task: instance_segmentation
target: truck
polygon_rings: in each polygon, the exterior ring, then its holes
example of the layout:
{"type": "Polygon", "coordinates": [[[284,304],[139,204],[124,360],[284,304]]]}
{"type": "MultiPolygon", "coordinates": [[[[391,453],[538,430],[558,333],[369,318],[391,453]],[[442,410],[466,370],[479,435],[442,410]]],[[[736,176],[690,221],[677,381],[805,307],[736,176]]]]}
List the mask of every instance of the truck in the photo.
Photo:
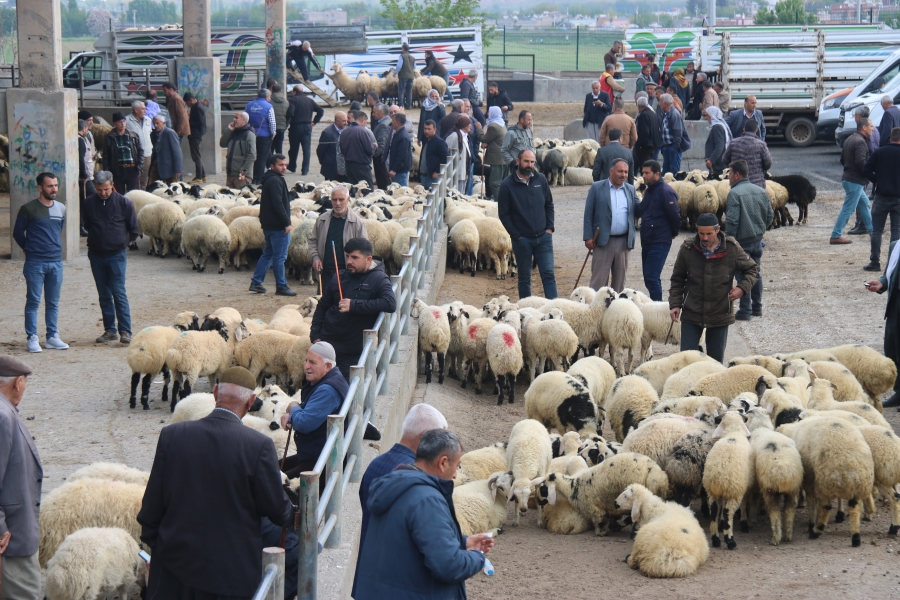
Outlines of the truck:
{"type": "Polygon", "coordinates": [[[670,71],[694,61],[697,69],[722,82],[731,95],[730,109],[740,109],[747,95],[756,95],[758,109],[763,111],[767,131],[783,135],[789,144],[795,147],[805,147],[815,142],[819,134],[828,135],[830,127],[817,127],[816,121],[821,108],[829,97],[856,85],[873,69],[900,47],[900,32],[882,24],[841,26],[780,26],[679,30],[650,36],[645,32],[635,32],[627,38],[628,48],[624,62],[626,70],[639,70],[649,53],[658,54],[660,67],[670,71]]]}
{"type": "Polygon", "coordinates": [[[855,88],[850,92],[840,105],[840,114],[837,118],[835,140],[838,146],[842,146],[844,140],[857,130],[854,115],[858,108],[865,106],[869,109],[869,117],[877,127],[880,123],[884,111],[880,99],[885,95],[890,95],[893,99],[895,105],[900,105],[900,50],[898,50],[877,67],[855,88]]]}

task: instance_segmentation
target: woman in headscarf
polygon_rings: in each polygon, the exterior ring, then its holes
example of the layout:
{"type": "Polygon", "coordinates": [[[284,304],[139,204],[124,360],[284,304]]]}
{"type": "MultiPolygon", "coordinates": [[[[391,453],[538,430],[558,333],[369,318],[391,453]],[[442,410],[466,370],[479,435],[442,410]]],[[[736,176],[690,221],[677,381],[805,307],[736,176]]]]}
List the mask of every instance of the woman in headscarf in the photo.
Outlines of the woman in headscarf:
{"type": "Polygon", "coordinates": [[[456,150],[459,155],[456,186],[459,193],[466,193],[467,184],[469,173],[469,166],[473,159],[468,138],[471,122],[468,116],[464,114],[459,114],[452,130],[445,140],[449,151],[456,150]]]}
{"type": "Polygon", "coordinates": [[[725,151],[733,138],[729,127],[723,118],[723,112],[717,107],[711,106],[704,109],[703,117],[709,124],[709,132],[705,147],[706,165],[710,172],[709,179],[717,178],[727,166],[724,160],[725,151]]]}
{"type": "Polygon", "coordinates": [[[684,68],[677,68],[673,73],[670,85],[674,87],[676,93],[681,100],[683,106],[687,106],[690,102],[691,96],[690,82],[686,76],[684,68]]]}
{"type": "Polygon", "coordinates": [[[438,125],[446,115],[445,109],[437,90],[433,89],[429,91],[428,95],[422,103],[419,122],[417,139],[420,146],[426,141],[424,133],[424,125],[427,120],[432,120],[438,125]]]}
{"type": "Polygon", "coordinates": [[[481,145],[485,150],[483,158],[483,164],[490,168],[490,176],[488,186],[488,196],[495,200],[501,183],[509,174],[508,166],[501,155],[502,144],[507,131],[502,116],[502,109],[498,106],[489,107],[487,125],[481,132],[481,145]]]}

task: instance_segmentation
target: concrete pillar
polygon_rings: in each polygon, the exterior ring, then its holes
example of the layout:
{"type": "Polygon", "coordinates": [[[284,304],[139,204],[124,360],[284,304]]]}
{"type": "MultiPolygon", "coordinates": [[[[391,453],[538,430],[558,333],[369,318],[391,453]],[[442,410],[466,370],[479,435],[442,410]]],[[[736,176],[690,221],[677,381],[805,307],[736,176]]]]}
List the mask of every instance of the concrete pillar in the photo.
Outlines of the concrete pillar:
{"type": "Polygon", "coordinates": [[[30,0],[26,2],[19,2],[17,8],[18,40],[19,55],[18,59],[20,72],[19,87],[28,88],[62,89],[63,85],[62,78],[62,69],[61,16],[59,0],[30,0]]]}
{"type": "Polygon", "coordinates": [[[288,41],[288,32],[286,24],[286,8],[287,0],[266,0],[265,6],[266,24],[266,49],[267,77],[273,78],[278,82],[285,94],[287,94],[285,65],[286,61],[286,45],[288,41]]]}
{"type": "MultiPolygon", "coordinates": [[[[208,176],[220,172],[223,167],[222,153],[218,145],[222,130],[221,119],[221,105],[220,66],[218,58],[183,57],[175,59],[176,83],[179,95],[188,92],[194,95],[206,110],[206,122],[207,128],[201,144],[202,161],[208,176]]],[[[187,137],[182,143],[184,173],[195,172],[195,167],[191,159],[187,137]]]]}
{"type": "Polygon", "coordinates": [[[183,0],[182,4],[183,14],[183,56],[188,57],[211,57],[211,39],[210,6],[209,0],[183,0]]]}

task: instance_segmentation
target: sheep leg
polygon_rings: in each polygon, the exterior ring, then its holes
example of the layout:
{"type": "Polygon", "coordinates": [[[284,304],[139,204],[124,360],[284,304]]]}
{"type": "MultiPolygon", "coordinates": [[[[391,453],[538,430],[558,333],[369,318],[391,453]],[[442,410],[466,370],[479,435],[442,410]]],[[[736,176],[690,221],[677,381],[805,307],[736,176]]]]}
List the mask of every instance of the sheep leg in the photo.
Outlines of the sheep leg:
{"type": "Polygon", "coordinates": [[[867,522],[870,522],[875,515],[876,509],[873,495],[871,494],[864,499],[863,504],[863,508],[864,510],[862,518],[867,522]]]}
{"type": "Polygon", "coordinates": [[[461,389],[465,389],[467,384],[469,367],[471,363],[468,360],[464,359],[462,361],[462,365],[460,369],[460,375],[461,389]]]}
{"type": "Polygon", "coordinates": [[[891,505],[891,525],[888,532],[888,535],[896,536],[900,530],[900,495],[893,489],[888,487],[882,488],[882,494],[888,497],[891,505]]]}
{"type": "Polygon", "coordinates": [[[441,352],[438,352],[437,355],[439,374],[438,372],[438,383],[443,385],[444,379],[444,371],[445,357],[445,353],[441,352]]]}
{"type": "Polygon", "coordinates": [[[425,383],[430,385],[431,381],[433,357],[432,352],[425,350],[425,362],[424,360],[425,367],[425,374],[426,378],[425,383]]]}
{"type": "Polygon", "coordinates": [[[750,529],[749,520],[749,516],[753,509],[753,503],[749,492],[747,492],[741,502],[740,507],[741,516],[740,521],[740,526],[742,533],[749,533],[750,529]]]}
{"type": "Polygon", "coordinates": [[[816,497],[810,504],[810,514],[815,520],[810,531],[810,539],[817,539],[824,530],[827,523],[829,514],[832,507],[831,503],[827,500],[816,497]]]}
{"type": "MultiPolygon", "coordinates": [[[[141,404],[144,410],[149,410],[149,394],[151,383],[153,378],[153,374],[146,374],[144,378],[142,383],[141,404]]],[[[131,408],[134,408],[134,404],[132,402],[131,408]]]]}
{"type": "Polygon", "coordinates": [[[129,403],[130,408],[135,408],[136,404],[136,393],[138,382],[140,381],[141,373],[133,373],[131,380],[131,389],[129,403]]]}
{"type": "Polygon", "coordinates": [[[710,497],[709,500],[712,505],[710,526],[711,538],[711,543],[713,547],[721,547],[721,540],[719,536],[719,530],[718,525],[720,520],[721,514],[720,504],[716,498],[710,497]]]}
{"type": "Polygon", "coordinates": [[[735,499],[727,499],[722,510],[723,519],[720,521],[719,526],[723,533],[724,540],[729,550],[733,550],[736,546],[733,533],[733,527],[734,513],[740,506],[741,502],[735,499]]]}
{"type": "Polygon", "coordinates": [[[224,274],[225,270],[225,268],[227,265],[227,259],[225,255],[219,255],[219,269],[218,274],[224,274]]]}
{"type": "Polygon", "coordinates": [[[471,277],[475,277],[477,268],[477,260],[474,252],[468,254],[467,262],[469,267],[471,271],[471,277]]]}
{"type": "MultiPolygon", "coordinates": [[[[840,523],[844,522],[846,516],[843,507],[843,499],[838,499],[838,506],[836,515],[835,519],[835,523],[840,523]]],[[[829,509],[831,508],[829,505],[829,509]]]]}
{"type": "Polygon", "coordinates": [[[860,530],[860,526],[862,507],[858,499],[852,498],[848,500],[850,528],[852,536],[851,541],[853,547],[858,547],[861,545],[860,530]]]}
{"type": "Polygon", "coordinates": [[[782,540],[786,542],[791,542],[796,508],[798,501],[798,494],[792,495],[785,495],[785,501],[782,532],[782,540]]]}
{"type": "MultiPolygon", "coordinates": [[[[516,374],[511,374],[507,376],[507,384],[509,392],[508,398],[508,402],[511,404],[515,402],[515,391],[516,374]]],[[[898,509],[900,511],[900,502],[897,503],[898,509]]]]}
{"type": "Polygon", "coordinates": [[[476,366],[475,371],[475,395],[482,395],[482,382],[484,377],[485,367],[484,361],[481,364],[476,366]]]}
{"type": "Polygon", "coordinates": [[[172,370],[172,376],[173,380],[171,401],[170,410],[172,413],[179,398],[179,391],[181,386],[182,380],[182,376],[179,372],[172,370]]]}
{"type": "Polygon", "coordinates": [[[763,491],[763,497],[771,523],[772,535],[772,544],[778,546],[782,538],[782,517],[780,503],[780,499],[781,495],[770,491],[763,491]]]}
{"type": "Polygon", "coordinates": [[[502,375],[498,375],[494,378],[496,379],[496,385],[498,396],[498,400],[497,405],[502,407],[503,401],[503,395],[504,387],[506,376],[502,375]]]}
{"type": "Polygon", "coordinates": [[[171,382],[171,374],[166,364],[164,364],[162,368],[162,372],[164,379],[164,383],[162,391],[162,396],[161,401],[164,403],[168,401],[168,387],[171,382]]]}

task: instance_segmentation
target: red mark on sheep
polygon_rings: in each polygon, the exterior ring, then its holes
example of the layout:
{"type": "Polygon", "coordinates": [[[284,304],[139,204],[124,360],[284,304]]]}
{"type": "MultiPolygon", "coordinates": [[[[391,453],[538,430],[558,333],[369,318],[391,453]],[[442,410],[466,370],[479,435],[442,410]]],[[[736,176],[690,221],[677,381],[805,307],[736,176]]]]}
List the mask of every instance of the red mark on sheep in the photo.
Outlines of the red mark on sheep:
{"type": "Polygon", "coordinates": [[[477,335],[477,330],[478,330],[477,326],[471,325],[468,329],[468,334],[469,338],[473,340],[476,339],[477,335]]]}
{"type": "Polygon", "coordinates": [[[513,347],[515,343],[515,334],[508,332],[503,332],[502,335],[504,343],[508,347],[513,347]]]}
{"type": "Polygon", "coordinates": [[[439,319],[441,318],[441,314],[440,310],[436,309],[435,308],[432,312],[433,318],[435,319],[439,319]]]}

